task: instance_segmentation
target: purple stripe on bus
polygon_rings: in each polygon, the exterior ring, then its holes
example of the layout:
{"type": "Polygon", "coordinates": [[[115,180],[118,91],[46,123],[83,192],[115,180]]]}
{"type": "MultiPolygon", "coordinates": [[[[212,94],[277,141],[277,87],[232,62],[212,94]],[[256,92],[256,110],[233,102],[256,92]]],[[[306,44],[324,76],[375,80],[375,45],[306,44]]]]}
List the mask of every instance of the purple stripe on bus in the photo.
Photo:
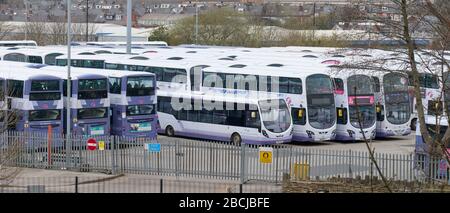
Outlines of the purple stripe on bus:
{"type": "Polygon", "coordinates": [[[377,131],[376,133],[376,137],[379,138],[383,138],[393,136],[394,136],[396,135],[392,132],[382,131],[377,131]]]}
{"type": "Polygon", "coordinates": [[[303,142],[314,142],[314,138],[311,138],[309,137],[305,134],[295,134],[295,132],[292,138],[292,141],[303,142]]]}
{"type": "MultiPolygon", "coordinates": [[[[231,134],[230,137],[224,136],[218,136],[202,134],[189,132],[178,132],[180,131],[176,132],[176,135],[187,137],[198,138],[207,139],[205,140],[223,141],[227,142],[231,141],[231,134]]],[[[242,142],[246,144],[275,144],[279,141],[286,143],[291,141],[291,139],[284,139],[280,140],[274,139],[268,139],[260,140],[250,139],[242,137],[242,142]]],[[[159,132],[164,133],[163,129],[158,131],[159,132]]]]}
{"type": "Polygon", "coordinates": [[[354,138],[344,134],[341,134],[337,133],[335,139],[335,140],[342,141],[351,141],[355,140],[354,138]]]}

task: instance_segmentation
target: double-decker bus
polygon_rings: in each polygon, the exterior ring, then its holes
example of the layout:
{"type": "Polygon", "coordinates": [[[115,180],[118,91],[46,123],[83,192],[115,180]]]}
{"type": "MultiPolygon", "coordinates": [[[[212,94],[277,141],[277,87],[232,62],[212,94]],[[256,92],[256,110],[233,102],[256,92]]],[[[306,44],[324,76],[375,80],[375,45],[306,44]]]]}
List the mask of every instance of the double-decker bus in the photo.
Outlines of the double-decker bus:
{"type": "Polygon", "coordinates": [[[336,140],[345,141],[352,141],[363,140],[364,138],[374,138],[376,134],[376,121],[374,85],[372,78],[363,71],[351,70],[341,70],[339,71],[330,71],[331,76],[334,78],[336,107],[337,113],[337,119],[336,140]]]}
{"type": "Polygon", "coordinates": [[[48,132],[51,126],[52,133],[60,134],[63,132],[62,115],[63,106],[62,89],[62,80],[58,75],[54,75],[49,73],[41,74],[31,67],[27,67],[26,64],[19,64],[22,66],[17,66],[8,62],[1,62],[1,74],[6,82],[6,91],[5,95],[8,115],[9,120],[7,124],[11,130],[30,132],[48,132]]]}
{"type": "MultiPolygon", "coordinates": [[[[424,109],[425,114],[429,115],[442,114],[443,110],[442,105],[442,99],[441,95],[442,89],[439,82],[439,76],[435,74],[424,72],[419,72],[419,81],[420,85],[422,102],[424,109]]],[[[409,80],[409,92],[411,97],[410,102],[411,107],[413,112],[410,126],[412,130],[416,130],[417,118],[417,103],[416,99],[414,95],[414,90],[412,80],[409,80]]],[[[409,79],[412,79],[412,76],[409,72],[409,79]]]]}
{"type": "Polygon", "coordinates": [[[450,144],[445,144],[445,141],[443,141],[445,133],[448,127],[448,123],[447,116],[425,115],[425,122],[427,130],[433,142],[434,147],[430,144],[425,143],[420,130],[420,122],[417,122],[416,129],[415,152],[415,163],[419,170],[423,171],[425,175],[429,178],[442,180],[446,182],[449,180],[449,168],[447,160],[450,156],[448,154],[450,151],[450,144]]]}
{"type": "Polygon", "coordinates": [[[406,73],[398,72],[369,71],[371,74],[374,82],[374,86],[376,109],[376,121],[377,125],[376,130],[376,137],[381,138],[392,136],[407,135],[411,133],[410,124],[412,113],[412,109],[410,103],[410,98],[408,84],[408,77],[406,73]]]}
{"type": "MultiPolygon", "coordinates": [[[[110,135],[110,120],[109,115],[110,101],[108,97],[109,86],[107,76],[99,74],[89,74],[85,72],[77,72],[78,68],[72,68],[71,79],[71,95],[70,99],[71,121],[72,134],[77,135],[87,135],[91,136],[100,135],[110,135]]],[[[25,63],[15,63],[18,68],[21,66],[26,67],[33,67],[35,73],[41,72],[53,75],[63,79],[63,96],[68,99],[66,90],[67,86],[67,68],[63,67],[40,65],[32,65],[25,63]]],[[[64,119],[66,119],[66,113],[64,113],[64,119]]],[[[64,109],[68,110],[66,104],[64,109]]],[[[64,104],[68,103],[64,100],[64,104]]],[[[66,125],[67,121],[63,123],[66,125]]]]}
{"type": "Polygon", "coordinates": [[[252,144],[269,144],[290,142],[292,138],[292,121],[287,103],[283,99],[275,98],[245,98],[236,96],[232,94],[214,95],[205,95],[189,93],[183,93],[163,91],[158,91],[158,112],[161,128],[160,132],[164,132],[169,136],[181,136],[205,139],[209,140],[228,141],[239,146],[241,143],[252,144]]]}
{"type": "Polygon", "coordinates": [[[136,72],[112,70],[102,69],[104,70],[95,70],[77,69],[77,72],[101,74],[108,77],[109,83],[109,94],[111,114],[110,113],[111,127],[111,134],[120,136],[143,137],[155,139],[157,135],[157,121],[158,119],[156,111],[156,78],[154,74],[143,72],[136,72]]]}

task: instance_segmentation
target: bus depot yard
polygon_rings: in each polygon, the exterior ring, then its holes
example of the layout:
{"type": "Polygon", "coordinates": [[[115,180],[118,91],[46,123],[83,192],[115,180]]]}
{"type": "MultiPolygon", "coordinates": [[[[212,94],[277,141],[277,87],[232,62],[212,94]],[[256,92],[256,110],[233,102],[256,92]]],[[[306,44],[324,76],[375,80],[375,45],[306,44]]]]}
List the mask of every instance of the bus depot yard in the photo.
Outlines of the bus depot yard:
{"type": "MultiPolygon", "coordinates": [[[[389,137],[391,138],[373,139],[369,143],[376,152],[394,154],[409,154],[414,153],[415,145],[415,136],[413,131],[412,134],[405,136],[389,137]]],[[[300,147],[304,149],[335,150],[348,150],[365,152],[367,149],[366,143],[361,141],[355,142],[324,141],[320,142],[293,142],[285,144],[291,146],[296,146],[300,147]]],[[[199,143],[204,143],[204,141],[188,138],[179,138],[176,140],[183,140],[196,141],[199,143]]],[[[162,140],[169,140],[171,139],[164,135],[161,135],[157,137],[162,140]]]]}
{"type": "MultiPolygon", "coordinates": [[[[0,156],[4,165],[13,168],[36,168],[85,172],[99,172],[115,175],[140,175],[210,179],[226,179],[243,185],[253,181],[279,184],[288,180],[297,181],[312,180],[325,181],[334,178],[363,179],[367,177],[393,181],[421,181],[448,183],[448,166],[445,160],[428,155],[419,135],[414,132],[417,126],[416,98],[412,94],[411,76],[406,65],[389,61],[394,52],[375,49],[349,49],[306,47],[282,47],[260,48],[217,47],[182,45],[173,47],[165,46],[134,46],[132,54],[125,54],[119,46],[97,43],[93,45],[73,45],[72,58],[67,57],[64,46],[21,46],[0,48],[0,88],[4,98],[0,100],[1,112],[0,156]],[[348,65],[369,63],[373,63],[369,70],[348,65]],[[380,59],[384,69],[375,68],[380,59]]],[[[436,62],[419,68],[419,77],[423,94],[420,98],[426,111],[426,125],[429,130],[435,123],[434,114],[444,114],[439,102],[448,101],[436,75],[426,70],[440,65],[436,62]]],[[[420,54],[421,59],[435,60],[428,54],[420,54]]],[[[401,61],[405,58],[395,53],[401,61]]]]}

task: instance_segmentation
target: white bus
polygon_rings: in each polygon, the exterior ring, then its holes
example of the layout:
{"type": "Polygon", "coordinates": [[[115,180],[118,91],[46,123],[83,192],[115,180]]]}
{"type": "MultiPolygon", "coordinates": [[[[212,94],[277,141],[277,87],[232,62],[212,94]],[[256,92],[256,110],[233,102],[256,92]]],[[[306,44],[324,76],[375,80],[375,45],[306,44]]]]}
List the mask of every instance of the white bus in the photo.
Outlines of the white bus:
{"type": "Polygon", "coordinates": [[[162,91],[157,93],[158,99],[158,114],[161,130],[169,136],[181,136],[206,139],[209,140],[228,141],[239,146],[241,143],[252,144],[269,144],[290,142],[292,138],[292,121],[288,107],[284,100],[276,98],[268,99],[243,98],[228,94],[222,95],[204,95],[189,93],[178,93],[162,91]]]}
{"type": "Polygon", "coordinates": [[[275,95],[285,100],[291,110],[294,127],[293,141],[316,141],[331,140],[335,138],[336,122],[336,111],[333,90],[333,81],[329,76],[311,68],[305,67],[302,71],[291,67],[282,67],[256,66],[240,64],[236,64],[231,67],[222,68],[222,66],[210,67],[203,69],[202,92],[218,94],[225,93],[238,94],[244,97],[256,97],[264,94],[275,95]]]}
{"type": "MultiPolygon", "coordinates": [[[[155,41],[139,42],[133,41],[132,44],[132,46],[136,46],[151,47],[155,47],[168,46],[167,42],[161,41],[155,41]]],[[[86,45],[89,46],[126,46],[127,44],[127,42],[87,42],[86,45]]]]}
{"type": "Polygon", "coordinates": [[[2,51],[3,55],[2,60],[7,61],[25,62],[30,63],[38,64],[55,65],[56,63],[56,57],[60,56],[64,54],[64,51],[60,50],[39,49],[27,48],[18,48],[14,50],[12,50],[2,51]]]}
{"type": "Polygon", "coordinates": [[[25,46],[37,46],[37,43],[35,41],[29,40],[12,40],[10,41],[0,41],[0,47],[8,47],[25,46]]]}

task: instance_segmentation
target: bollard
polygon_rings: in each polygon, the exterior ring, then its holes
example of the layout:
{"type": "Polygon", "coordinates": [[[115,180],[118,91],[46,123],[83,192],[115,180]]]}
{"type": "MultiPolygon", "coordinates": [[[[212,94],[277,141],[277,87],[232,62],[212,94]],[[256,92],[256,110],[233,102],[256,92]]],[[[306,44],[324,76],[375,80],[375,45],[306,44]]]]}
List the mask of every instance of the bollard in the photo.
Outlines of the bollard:
{"type": "Polygon", "coordinates": [[[163,179],[160,179],[160,193],[163,193],[163,179]]]}
{"type": "Polygon", "coordinates": [[[76,176],[75,179],[75,193],[78,193],[78,176],[76,176]]]}

